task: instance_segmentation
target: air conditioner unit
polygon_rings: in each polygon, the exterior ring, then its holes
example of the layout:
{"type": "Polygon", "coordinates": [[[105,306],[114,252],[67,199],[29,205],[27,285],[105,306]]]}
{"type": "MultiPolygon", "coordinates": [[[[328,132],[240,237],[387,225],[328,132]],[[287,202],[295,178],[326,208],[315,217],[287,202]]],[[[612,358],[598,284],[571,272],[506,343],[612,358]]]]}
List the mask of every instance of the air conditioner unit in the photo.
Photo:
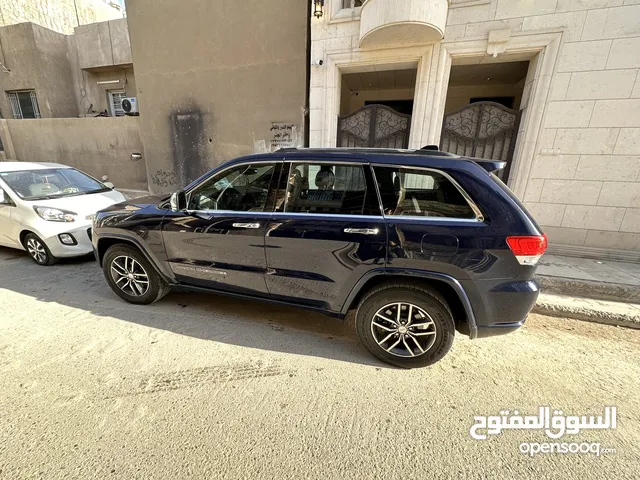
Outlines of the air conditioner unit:
{"type": "Polygon", "coordinates": [[[125,111],[126,115],[139,115],[138,105],[136,96],[122,99],[122,109],[125,111]]]}

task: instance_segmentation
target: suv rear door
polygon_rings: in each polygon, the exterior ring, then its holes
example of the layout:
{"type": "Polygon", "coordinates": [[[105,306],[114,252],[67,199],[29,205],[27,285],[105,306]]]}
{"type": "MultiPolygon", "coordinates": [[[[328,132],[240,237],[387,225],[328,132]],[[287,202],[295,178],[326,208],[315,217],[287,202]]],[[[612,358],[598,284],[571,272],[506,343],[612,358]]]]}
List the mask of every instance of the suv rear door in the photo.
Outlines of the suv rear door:
{"type": "Polygon", "coordinates": [[[374,172],[380,194],[389,240],[388,268],[415,269],[446,274],[458,279],[469,278],[473,271],[482,272],[489,268],[493,259],[486,254],[485,250],[491,244],[483,244],[483,237],[489,237],[480,211],[453,178],[445,172],[437,169],[383,165],[374,165],[374,172]]]}
{"type": "Polygon", "coordinates": [[[286,161],[280,178],[275,208],[266,231],[265,242],[268,272],[266,278],[269,293],[274,297],[335,311],[339,310],[351,287],[370,269],[384,268],[386,252],[386,236],[384,220],[381,215],[370,166],[366,163],[323,160],[286,161]]]}

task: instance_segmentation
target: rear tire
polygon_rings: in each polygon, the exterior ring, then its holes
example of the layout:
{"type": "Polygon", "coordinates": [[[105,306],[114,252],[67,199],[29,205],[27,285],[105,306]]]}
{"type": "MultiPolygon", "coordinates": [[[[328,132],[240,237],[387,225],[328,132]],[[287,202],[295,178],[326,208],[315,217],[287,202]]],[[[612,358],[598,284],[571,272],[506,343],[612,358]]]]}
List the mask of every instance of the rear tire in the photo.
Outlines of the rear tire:
{"type": "Polygon", "coordinates": [[[40,239],[35,233],[30,233],[25,236],[23,246],[33,261],[39,265],[44,266],[50,266],[57,263],[58,259],[52,255],[45,242],[40,239]]]}
{"type": "Polygon", "coordinates": [[[431,365],[442,359],[451,348],[455,333],[455,326],[452,314],[445,300],[435,291],[426,287],[408,283],[382,285],[367,293],[359,304],[356,315],[356,329],[361,342],[372,355],[388,364],[403,368],[415,368],[431,365]]]}
{"type": "Polygon", "coordinates": [[[170,288],[166,281],[159,275],[153,266],[137,248],[124,244],[117,244],[110,247],[106,252],[103,258],[103,273],[112,290],[122,299],[132,304],[151,304],[159,300],[169,292],[170,288]]]}

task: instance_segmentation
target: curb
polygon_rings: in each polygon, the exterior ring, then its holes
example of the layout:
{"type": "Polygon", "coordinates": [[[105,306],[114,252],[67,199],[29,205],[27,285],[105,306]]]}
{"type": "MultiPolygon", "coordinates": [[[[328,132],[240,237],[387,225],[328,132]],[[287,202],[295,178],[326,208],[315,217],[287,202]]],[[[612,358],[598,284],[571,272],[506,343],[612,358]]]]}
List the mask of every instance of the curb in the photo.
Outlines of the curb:
{"type": "Polygon", "coordinates": [[[544,293],[540,293],[532,312],[550,316],[568,318],[636,329],[640,329],[640,305],[636,304],[574,297],[544,293]]]}
{"type": "Polygon", "coordinates": [[[624,284],[572,279],[571,278],[537,275],[536,280],[542,288],[544,292],[556,295],[579,297],[587,299],[594,299],[617,302],[633,302],[640,303],[640,286],[624,284]]]}

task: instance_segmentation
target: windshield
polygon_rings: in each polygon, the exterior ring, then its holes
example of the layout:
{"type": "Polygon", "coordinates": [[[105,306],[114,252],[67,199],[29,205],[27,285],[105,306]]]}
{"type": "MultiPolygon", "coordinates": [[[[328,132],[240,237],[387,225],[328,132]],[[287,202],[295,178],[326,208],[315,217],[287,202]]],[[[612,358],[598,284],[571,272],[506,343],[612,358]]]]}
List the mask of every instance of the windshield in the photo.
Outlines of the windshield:
{"type": "Polygon", "coordinates": [[[57,198],[88,194],[109,191],[109,188],[96,180],[77,170],[70,168],[53,168],[39,170],[8,172],[0,173],[2,180],[21,198],[25,200],[36,200],[57,198]]]}

